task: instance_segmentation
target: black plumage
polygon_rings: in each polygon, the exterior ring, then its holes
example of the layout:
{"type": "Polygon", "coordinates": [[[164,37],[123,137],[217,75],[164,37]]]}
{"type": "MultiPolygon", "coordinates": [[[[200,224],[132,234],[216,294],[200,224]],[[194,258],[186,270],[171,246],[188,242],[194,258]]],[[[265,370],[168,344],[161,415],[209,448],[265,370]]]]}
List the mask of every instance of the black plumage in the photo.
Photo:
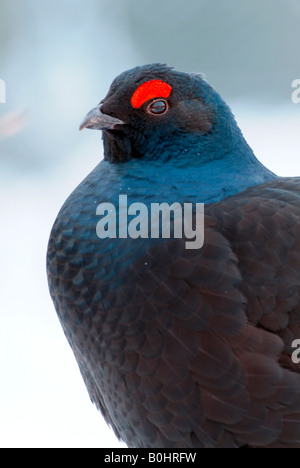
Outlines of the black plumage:
{"type": "Polygon", "coordinates": [[[161,65],[150,65],[130,70],[116,79],[106,99],[101,104],[101,114],[91,113],[83,125],[104,129],[105,158],[75,190],[63,206],[54,225],[49,242],[47,264],[50,291],[66,336],[72,348],[91,398],[120,439],[132,447],[275,447],[300,447],[300,366],[291,359],[293,340],[300,338],[300,178],[278,178],[259,163],[243,138],[228,108],[217,93],[199,76],[180,73],[161,65]],[[117,238],[99,239],[96,233],[96,206],[101,202],[116,202],[119,193],[126,193],[130,202],[197,201],[205,203],[204,242],[202,249],[186,249],[185,239],[117,238]],[[150,98],[137,110],[130,105],[130,98],[137,86],[159,78],[173,87],[167,102],[169,111],[159,117],[147,114],[150,98]]]}

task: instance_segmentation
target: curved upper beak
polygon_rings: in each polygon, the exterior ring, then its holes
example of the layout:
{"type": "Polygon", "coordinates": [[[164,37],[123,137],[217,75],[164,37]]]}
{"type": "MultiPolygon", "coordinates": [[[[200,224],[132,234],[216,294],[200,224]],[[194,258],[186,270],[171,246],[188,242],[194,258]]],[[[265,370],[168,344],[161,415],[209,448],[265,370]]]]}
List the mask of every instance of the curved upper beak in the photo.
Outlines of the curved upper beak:
{"type": "Polygon", "coordinates": [[[91,129],[106,130],[104,129],[110,130],[115,129],[115,125],[122,125],[126,123],[121,120],[116,118],[108,115],[101,112],[100,107],[96,107],[89,112],[85,117],[79,128],[79,130],[86,128],[91,129]]]}

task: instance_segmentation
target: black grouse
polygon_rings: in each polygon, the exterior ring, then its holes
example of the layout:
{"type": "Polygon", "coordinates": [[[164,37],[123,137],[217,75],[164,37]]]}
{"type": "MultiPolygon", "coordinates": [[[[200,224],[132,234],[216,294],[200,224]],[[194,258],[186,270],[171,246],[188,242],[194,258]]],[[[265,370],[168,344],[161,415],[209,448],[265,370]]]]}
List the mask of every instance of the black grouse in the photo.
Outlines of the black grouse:
{"type": "Polygon", "coordinates": [[[103,130],[104,158],[73,192],[60,210],[52,230],[48,248],[47,267],[51,296],[66,336],[72,348],[91,398],[117,436],[130,447],[204,448],[241,447],[300,447],[300,368],[297,350],[300,320],[300,178],[279,178],[259,162],[246,142],[229,108],[219,95],[200,75],[183,73],[161,64],[150,64],[124,72],[114,80],[105,99],[87,115],[81,127],[103,130]]]}

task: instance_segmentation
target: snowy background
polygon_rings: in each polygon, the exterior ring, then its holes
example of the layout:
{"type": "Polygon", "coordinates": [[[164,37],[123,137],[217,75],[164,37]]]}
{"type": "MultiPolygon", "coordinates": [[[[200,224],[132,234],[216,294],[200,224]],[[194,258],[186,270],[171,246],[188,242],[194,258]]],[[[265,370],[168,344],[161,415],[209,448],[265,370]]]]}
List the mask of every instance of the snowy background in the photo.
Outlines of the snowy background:
{"type": "Polygon", "coordinates": [[[113,78],[121,72],[136,65],[153,62],[163,62],[182,70],[203,72],[232,108],[247,140],[259,159],[278,175],[300,175],[300,104],[291,103],[292,81],[300,76],[300,31],[299,27],[300,7],[298,0],[226,0],[154,0],[150,2],[138,0],[54,0],[50,2],[38,0],[0,0],[0,78],[6,82],[6,103],[0,103],[0,318],[0,447],[120,447],[118,442],[90,401],[71,350],[63,334],[48,292],[45,268],[45,260],[48,237],[57,212],[68,195],[102,157],[101,136],[99,132],[77,132],[83,116],[104,97],[113,78]]]}

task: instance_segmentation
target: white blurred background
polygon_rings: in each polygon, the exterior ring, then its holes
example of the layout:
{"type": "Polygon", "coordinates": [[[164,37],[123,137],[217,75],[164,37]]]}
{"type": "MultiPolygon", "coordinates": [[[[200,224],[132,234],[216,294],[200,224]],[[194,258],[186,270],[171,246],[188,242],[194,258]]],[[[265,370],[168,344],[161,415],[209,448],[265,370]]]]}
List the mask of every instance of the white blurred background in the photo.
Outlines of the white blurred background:
{"type": "Polygon", "coordinates": [[[48,237],[57,212],[68,195],[103,156],[100,132],[77,132],[83,116],[104,97],[113,78],[121,72],[134,66],[152,62],[163,62],[182,70],[202,72],[231,106],[246,138],[260,160],[278,175],[300,175],[300,104],[294,104],[291,99],[293,79],[300,78],[300,4],[298,0],[188,0],[153,0],[149,2],[138,0],[53,0],[49,2],[37,0],[0,0],[0,78],[6,82],[6,103],[0,103],[0,325],[0,447],[120,447],[119,443],[90,401],[71,350],[63,334],[48,292],[45,268],[45,260],[48,237]]]}

